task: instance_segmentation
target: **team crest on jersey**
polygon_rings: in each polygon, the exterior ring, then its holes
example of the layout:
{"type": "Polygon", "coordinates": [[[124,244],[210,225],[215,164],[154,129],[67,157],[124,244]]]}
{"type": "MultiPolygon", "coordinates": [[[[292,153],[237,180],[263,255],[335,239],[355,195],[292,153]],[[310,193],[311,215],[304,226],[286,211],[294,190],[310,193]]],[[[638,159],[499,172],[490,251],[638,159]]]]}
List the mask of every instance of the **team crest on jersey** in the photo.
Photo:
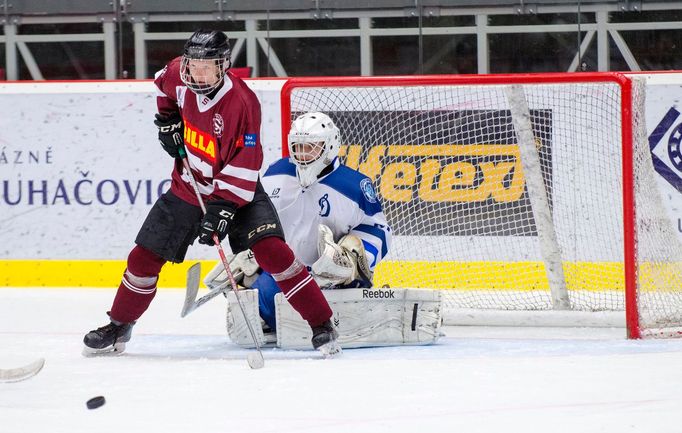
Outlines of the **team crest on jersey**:
{"type": "Polygon", "coordinates": [[[365,177],[360,183],[360,188],[364,195],[367,200],[371,203],[375,203],[377,198],[371,180],[365,177]]]}
{"type": "Polygon", "coordinates": [[[328,198],[328,194],[324,194],[319,200],[318,203],[320,206],[320,210],[319,215],[322,217],[327,217],[330,213],[330,209],[331,207],[328,198]]]}
{"type": "Polygon", "coordinates": [[[215,136],[217,137],[221,137],[224,129],[224,121],[222,117],[219,113],[214,114],[213,123],[213,131],[215,136]]]}

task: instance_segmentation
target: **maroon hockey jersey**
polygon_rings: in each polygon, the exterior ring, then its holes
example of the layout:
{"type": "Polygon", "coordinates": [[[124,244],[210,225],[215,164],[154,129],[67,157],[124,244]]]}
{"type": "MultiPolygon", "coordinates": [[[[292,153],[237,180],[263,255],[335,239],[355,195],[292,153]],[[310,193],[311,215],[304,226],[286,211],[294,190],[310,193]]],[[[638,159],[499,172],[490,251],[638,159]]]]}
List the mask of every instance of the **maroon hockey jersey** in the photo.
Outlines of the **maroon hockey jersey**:
{"type": "MultiPolygon", "coordinates": [[[[156,74],[154,82],[160,91],[157,98],[158,112],[165,115],[179,110],[184,122],[184,142],[191,168],[204,201],[219,199],[231,201],[240,207],[252,201],[257,183],[263,157],[260,138],[261,109],[256,96],[242,80],[227,72],[222,86],[213,98],[195,94],[184,85],[180,78],[180,56],[156,74]]],[[[172,176],[171,191],[185,201],[199,206],[188,176],[184,173],[181,160],[176,160],[172,176]]]]}

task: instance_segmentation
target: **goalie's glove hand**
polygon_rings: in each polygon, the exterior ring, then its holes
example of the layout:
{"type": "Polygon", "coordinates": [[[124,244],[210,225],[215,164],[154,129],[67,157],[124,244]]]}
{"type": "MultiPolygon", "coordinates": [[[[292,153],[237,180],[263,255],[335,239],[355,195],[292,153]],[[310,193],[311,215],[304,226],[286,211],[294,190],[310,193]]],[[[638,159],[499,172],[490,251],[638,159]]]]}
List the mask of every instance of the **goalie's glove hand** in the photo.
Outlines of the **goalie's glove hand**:
{"type": "Polygon", "coordinates": [[[184,145],[183,138],[183,119],[177,111],[166,116],[156,113],[154,123],[157,127],[159,131],[158,136],[160,144],[167,153],[174,158],[182,158],[181,151],[184,145]]]}
{"type": "Polygon", "coordinates": [[[342,286],[351,282],[355,273],[355,265],[349,253],[334,241],[331,229],[323,224],[318,225],[318,250],[319,258],[311,267],[311,273],[321,289],[329,289],[338,286],[342,286]]]}
{"type": "Polygon", "coordinates": [[[311,267],[311,273],[318,284],[322,289],[326,289],[338,287],[371,287],[373,274],[367,259],[364,246],[361,239],[354,235],[348,234],[342,237],[338,243],[334,242],[332,230],[321,223],[318,228],[318,253],[320,257],[311,267]]]}
{"type": "MultiPolygon", "coordinates": [[[[251,288],[253,284],[259,276],[259,266],[255,259],[252,250],[248,249],[235,255],[228,255],[227,258],[231,272],[236,282],[243,285],[244,287],[251,288]]],[[[222,261],[219,261],[204,279],[204,284],[211,289],[222,288],[228,287],[230,283],[222,261]]]]}
{"type": "Polygon", "coordinates": [[[233,203],[225,200],[216,200],[206,203],[206,212],[200,224],[199,233],[199,243],[207,245],[214,245],[213,234],[217,234],[220,242],[226,237],[230,230],[237,206],[233,203]]]}

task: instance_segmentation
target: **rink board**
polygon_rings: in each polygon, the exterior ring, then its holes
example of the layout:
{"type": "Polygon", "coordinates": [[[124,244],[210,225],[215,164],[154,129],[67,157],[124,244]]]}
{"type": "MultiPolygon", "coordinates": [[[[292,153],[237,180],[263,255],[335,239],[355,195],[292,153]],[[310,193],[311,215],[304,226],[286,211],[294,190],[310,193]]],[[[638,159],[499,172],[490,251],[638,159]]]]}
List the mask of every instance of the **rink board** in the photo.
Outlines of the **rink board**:
{"type": "MultiPolygon", "coordinates": [[[[0,215],[3,222],[3,234],[0,246],[0,287],[116,287],[126,266],[125,260],[140,225],[158,195],[168,186],[171,162],[159,148],[151,120],[155,109],[155,93],[151,81],[128,81],[118,82],[9,83],[0,85],[0,92],[10,109],[0,120],[4,143],[0,155],[0,215]]],[[[480,247],[496,256],[466,257],[474,248],[469,244],[452,249],[463,253],[457,257],[427,257],[442,248],[432,248],[434,237],[407,240],[418,257],[390,257],[376,269],[376,286],[448,288],[463,290],[548,290],[543,264],[529,257],[511,256],[506,251],[480,247]]],[[[565,257],[567,287],[588,290],[623,290],[623,273],[618,257],[593,257],[591,262],[577,262],[575,257],[565,257]],[[586,279],[580,275],[597,275],[601,278],[586,279]]],[[[266,164],[276,159],[281,151],[279,93],[283,80],[253,80],[248,83],[256,92],[263,105],[263,141],[266,164]]],[[[674,97],[682,85],[682,74],[648,75],[647,126],[651,131],[675,105],[674,97]]],[[[211,269],[216,255],[213,248],[195,245],[190,248],[186,264],[165,266],[159,287],[184,287],[186,268],[195,261],[203,261],[205,269],[211,269]]],[[[679,211],[682,196],[667,181],[662,181],[664,197],[669,200],[676,231],[682,233],[679,211]]],[[[474,239],[479,243],[496,243],[491,236],[474,239]]],[[[668,130],[675,130],[682,118],[677,118],[668,130]]],[[[665,162],[664,147],[659,145],[660,157],[665,162]]],[[[513,242],[524,242],[521,236],[513,242]]]]}

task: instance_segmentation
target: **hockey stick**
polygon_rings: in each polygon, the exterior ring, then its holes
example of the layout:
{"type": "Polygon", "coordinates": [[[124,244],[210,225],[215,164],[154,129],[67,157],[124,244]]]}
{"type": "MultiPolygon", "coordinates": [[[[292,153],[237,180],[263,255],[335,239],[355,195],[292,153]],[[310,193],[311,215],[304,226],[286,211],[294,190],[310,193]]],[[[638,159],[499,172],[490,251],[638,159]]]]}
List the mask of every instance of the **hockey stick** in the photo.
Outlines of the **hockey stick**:
{"type": "Polygon", "coordinates": [[[196,309],[220,294],[226,293],[229,290],[227,285],[222,285],[211,290],[206,294],[198,299],[196,299],[198,293],[201,270],[201,263],[196,263],[187,270],[187,285],[184,304],[181,313],[181,317],[184,317],[196,309]]]}
{"type": "Polygon", "coordinates": [[[23,381],[34,376],[40,372],[45,363],[45,359],[41,358],[25,366],[11,369],[0,369],[0,383],[7,383],[23,381]]]}
{"type": "MultiPolygon", "coordinates": [[[[247,316],[238,292],[238,288],[221,244],[217,234],[214,232],[212,238],[217,249],[222,262],[241,311],[257,351],[249,353],[247,357],[247,362],[252,369],[258,369],[264,367],[264,360],[261,348],[250,321],[247,316]]],[[[188,158],[184,148],[179,146],[179,151],[185,171],[187,172],[191,185],[196,195],[199,204],[204,215],[206,214],[206,208],[202,198],[197,184],[190,167],[188,158]]]]}

